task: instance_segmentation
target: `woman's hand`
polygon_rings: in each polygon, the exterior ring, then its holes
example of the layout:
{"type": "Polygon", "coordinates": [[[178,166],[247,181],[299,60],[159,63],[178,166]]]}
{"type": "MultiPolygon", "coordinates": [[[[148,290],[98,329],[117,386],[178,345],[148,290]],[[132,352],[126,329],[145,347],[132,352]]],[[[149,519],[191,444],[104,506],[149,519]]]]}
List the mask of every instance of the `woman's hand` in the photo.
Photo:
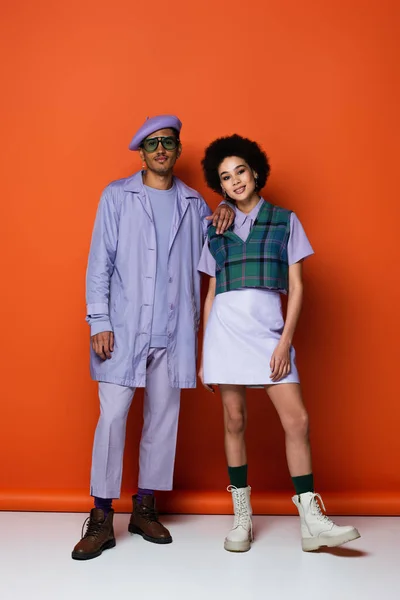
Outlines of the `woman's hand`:
{"type": "Polygon", "coordinates": [[[203,363],[201,363],[198,374],[200,380],[202,384],[208,392],[215,393],[215,391],[212,386],[210,386],[204,383],[204,382],[203,363]]]}
{"type": "Polygon", "coordinates": [[[277,382],[288,375],[291,370],[290,355],[290,351],[291,347],[290,343],[283,342],[279,342],[278,346],[275,349],[271,358],[270,364],[271,372],[270,378],[273,382],[277,382]]]}

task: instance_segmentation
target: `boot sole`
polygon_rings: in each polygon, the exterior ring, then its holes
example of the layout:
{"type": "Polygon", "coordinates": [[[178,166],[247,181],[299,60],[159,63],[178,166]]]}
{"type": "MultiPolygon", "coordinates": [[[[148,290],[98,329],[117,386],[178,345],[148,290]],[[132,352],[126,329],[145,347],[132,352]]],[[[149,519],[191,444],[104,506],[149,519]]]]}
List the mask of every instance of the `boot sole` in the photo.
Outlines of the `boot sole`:
{"type": "Polygon", "coordinates": [[[142,530],[135,526],[129,523],[128,530],[131,534],[135,534],[139,535],[145,540],[152,543],[161,544],[168,544],[172,543],[173,540],[171,536],[167,538],[156,538],[149,536],[142,531],[142,530]]]}
{"type": "Polygon", "coordinates": [[[97,557],[101,555],[104,550],[110,549],[116,546],[116,542],[115,538],[108,541],[98,550],[96,552],[83,554],[84,553],[75,552],[73,551],[71,555],[73,560],[89,560],[97,557]]]}
{"type": "Polygon", "coordinates": [[[345,534],[332,538],[327,538],[321,537],[316,539],[312,538],[306,538],[302,539],[302,549],[306,552],[313,551],[317,550],[322,547],[337,547],[349,542],[357,539],[361,537],[357,529],[354,528],[353,530],[345,534]]]}
{"type": "Polygon", "coordinates": [[[244,541],[240,542],[236,542],[225,540],[224,545],[224,549],[230,552],[238,552],[236,553],[246,552],[250,550],[251,546],[251,541],[249,540],[244,541]]]}

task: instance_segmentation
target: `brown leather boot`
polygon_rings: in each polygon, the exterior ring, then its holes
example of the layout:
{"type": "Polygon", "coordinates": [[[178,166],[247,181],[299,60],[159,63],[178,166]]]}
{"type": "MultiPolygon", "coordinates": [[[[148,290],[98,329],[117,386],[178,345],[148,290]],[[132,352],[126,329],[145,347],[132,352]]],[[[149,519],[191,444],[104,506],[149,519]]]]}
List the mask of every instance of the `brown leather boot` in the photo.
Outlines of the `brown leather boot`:
{"type": "Polygon", "coordinates": [[[133,506],[133,510],[128,529],[130,533],[140,535],[147,541],[159,544],[167,544],[172,542],[172,538],[169,531],[162,525],[158,519],[158,514],[156,510],[154,495],[144,495],[142,498],[142,504],[138,503],[136,495],[132,496],[133,506]]]}
{"type": "Polygon", "coordinates": [[[112,508],[105,519],[103,510],[94,508],[90,511],[90,517],[84,522],[82,530],[82,538],[75,547],[72,553],[72,558],[78,560],[88,560],[100,556],[105,549],[113,548],[116,544],[113,527],[113,521],[114,511],[112,508]],[[83,529],[88,520],[87,529],[83,536],[83,529]]]}

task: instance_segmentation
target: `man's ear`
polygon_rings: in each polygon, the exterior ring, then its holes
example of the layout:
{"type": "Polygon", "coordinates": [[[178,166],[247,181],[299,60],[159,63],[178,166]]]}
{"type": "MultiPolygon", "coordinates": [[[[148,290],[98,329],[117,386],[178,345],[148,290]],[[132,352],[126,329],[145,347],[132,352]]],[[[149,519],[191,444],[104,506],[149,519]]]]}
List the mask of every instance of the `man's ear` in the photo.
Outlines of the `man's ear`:
{"type": "Polygon", "coordinates": [[[180,142],[177,150],[177,159],[181,156],[182,152],[182,145],[180,142]]]}

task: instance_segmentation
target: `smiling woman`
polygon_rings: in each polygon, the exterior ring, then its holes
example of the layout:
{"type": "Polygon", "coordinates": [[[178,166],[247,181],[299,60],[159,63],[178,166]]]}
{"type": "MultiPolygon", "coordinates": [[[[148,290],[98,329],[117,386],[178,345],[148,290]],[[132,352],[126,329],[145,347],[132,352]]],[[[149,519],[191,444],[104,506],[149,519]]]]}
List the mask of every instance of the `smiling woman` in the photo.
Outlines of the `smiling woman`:
{"type": "Polygon", "coordinates": [[[246,163],[239,157],[227,157],[221,164],[218,170],[220,175],[224,196],[229,198],[234,201],[239,200],[242,204],[247,198],[250,202],[257,186],[258,174],[246,163]]]}
{"type": "Polygon", "coordinates": [[[224,196],[234,202],[238,199],[242,200],[251,198],[253,192],[257,189],[262,189],[265,185],[270,172],[270,167],[268,159],[265,153],[261,151],[257,143],[237,135],[233,135],[227,138],[221,138],[209,146],[202,162],[204,174],[209,187],[218,193],[222,192],[224,196]],[[245,184],[246,190],[242,190],[240,184],[245,184]],[[236,179],[232,175],[238,175],[240,179],[236,179]]]}
{"type": "Polygon", "coordinates": [[[219,385],[224,409],[225,445],[235,517],[234,525],[225,540],[225,550],[240,552],[249,550],[252,542],[252,510],[247,475],[245,432],[247,418],[246,387],[264,387],[277,411],[286,435],[287,460],[296,493],[293,499],[301,517],[303,550],[315,550],[322,546],[337,546],[360,537],[358,531],[351,526],[341,527],[334,524],[322,511],[322,499],[314,491],[308,430],[308,417],[302,398],[292,341],[300,313],[303,293],[302,274],[302,261],[314,252],[297,217],[290,211],[271,204],[259,196],[258,190],[264,186],[270,170],[266,155],[256,143],[235,135],[215,140],[206,150],[202,164],[207,183],[235,203],[236,215],[233,227],[218,236],[214,227],[209,228],[198,269],[211,277],[204,310],[204,343],[202,364],[199,375],[206,388],[213,392],[212,384],[219,385]],[[289,295],[286,322],[282,316],[280,293],[289,295]]]}

